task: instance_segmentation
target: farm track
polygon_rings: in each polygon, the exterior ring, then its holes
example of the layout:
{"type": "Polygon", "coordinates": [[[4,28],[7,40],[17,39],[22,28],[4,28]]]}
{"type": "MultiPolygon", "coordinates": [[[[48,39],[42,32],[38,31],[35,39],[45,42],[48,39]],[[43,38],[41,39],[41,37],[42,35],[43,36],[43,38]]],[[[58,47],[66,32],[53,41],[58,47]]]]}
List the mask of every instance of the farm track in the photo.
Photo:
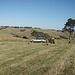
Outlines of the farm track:
{"type": "MultiPolygon", "coordinates": [[[[45,44],[40,43],[38,44],[39,43],[34,44],[36,43],[29,44],[21,42],[7,42],[7,44],[3,45],[0,45],[0,52],[1,50],[0,57],[0,75],[75,75],[75,56],[74,58],[75,52],[75,45],[73,44],[70,45],[66,44],[49,44],[48,46],[45,44]]],[[[1,41],[0,43],[1,44],[1,41]]]]}

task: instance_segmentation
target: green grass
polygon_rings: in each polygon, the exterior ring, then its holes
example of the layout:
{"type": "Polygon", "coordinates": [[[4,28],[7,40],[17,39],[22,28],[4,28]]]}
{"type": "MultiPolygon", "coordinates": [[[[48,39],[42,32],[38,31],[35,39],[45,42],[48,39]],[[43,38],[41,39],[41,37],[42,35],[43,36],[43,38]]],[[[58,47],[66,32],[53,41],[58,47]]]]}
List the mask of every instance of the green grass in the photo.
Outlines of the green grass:
{"type": "Polygon", "coordinates": [[[75,75],[75,66],[74,68],[75,64],[75,47],[74,47],[75,45],[74,44],[68,45],[70,44],[49,44],[47,47],[46,43],[32,43],[28,44],[27,42],[0,42],[0,75],[72,75],[70,74],[75,75]],[[71,66],[71,62],[73,63],[71,66]],[[72,72],[69,72],[70,71],[72,72]]]}

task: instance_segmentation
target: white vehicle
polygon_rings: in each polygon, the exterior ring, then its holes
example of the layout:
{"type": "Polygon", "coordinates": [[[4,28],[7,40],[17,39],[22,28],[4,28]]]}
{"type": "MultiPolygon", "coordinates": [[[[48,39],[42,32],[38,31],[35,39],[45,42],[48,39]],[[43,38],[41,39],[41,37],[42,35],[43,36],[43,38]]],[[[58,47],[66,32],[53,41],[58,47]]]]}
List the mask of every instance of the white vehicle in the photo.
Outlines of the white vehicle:
{"type": "Polygon", "coordinates": [[[40,38],[30,40],[30,42],[37,43],[45,43],[46,41],[46,39],[42,37],[38,37],[40,38]]]}

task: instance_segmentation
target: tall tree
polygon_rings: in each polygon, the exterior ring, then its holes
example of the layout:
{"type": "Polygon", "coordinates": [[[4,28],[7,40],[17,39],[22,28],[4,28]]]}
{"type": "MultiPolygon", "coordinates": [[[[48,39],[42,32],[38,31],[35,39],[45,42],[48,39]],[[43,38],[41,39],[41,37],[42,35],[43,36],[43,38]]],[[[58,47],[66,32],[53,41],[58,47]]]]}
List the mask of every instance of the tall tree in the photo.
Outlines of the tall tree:
{"type": "Polygon", "coordinates": [[[75,29],[75,19],[73,19],[69,18],[68,21],[68,23],[67,21],[63,29],[61,30],[64,31],[68,31],[69,35],[69,44],[71,44],[72,34],[73,31],[74,33],[75,29]]]}

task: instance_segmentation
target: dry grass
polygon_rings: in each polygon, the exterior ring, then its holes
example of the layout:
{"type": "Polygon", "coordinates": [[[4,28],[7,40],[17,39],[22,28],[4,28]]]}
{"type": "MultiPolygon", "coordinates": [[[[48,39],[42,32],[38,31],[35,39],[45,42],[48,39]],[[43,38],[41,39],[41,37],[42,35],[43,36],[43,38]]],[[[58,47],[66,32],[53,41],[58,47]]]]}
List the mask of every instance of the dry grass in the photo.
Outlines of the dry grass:
{"type": "Polygon", "coordinates": [[[0,35],[0,41],[30,41],[28,40],[27,40],[20,38],[10,36],[6,35],[0,35]]]}
{"type": "Polygon", "coordinates": [[[29,37],[32,38],[30,37],[34,38],[31,36],[31,31],[34,29],[30,29],[26,28],[28,29],[24,28],[8,28],[0,30],[0,34],[2,35],[6,35],[14,37],[13,36],[11,33],[21,36],[21,37],[26,36],[29,38],[29,37]],[[22,30],[26,30],[22,32],[19,31],[22,30]]]}
{"type": "Polygon", "coordinates": [[[34,29],[40,32],[48,33],[49,35],[55,37],[59,37],[59,35],[66,35],[60,31],[53,30],[49,30],[41,29],[34,29]]]}
{"type": "Polygon", "coordinates": [[[51,30],[39,29],[31,29],[33,28],[30,29],[26,28],[28,29],[25,28],[8,28],[0,30],[0,34],[4,35],[2,34],[6,35],[11,36],[14,36],[10,33],[16,34],[22,37],[22,36],[26,36],[31,39],[34,38],[31,34],[32,31],[35,30],[39,32],[42,32],[47,33],[51,36],[55,37],[59,37],[59,35],[62,35],[67,36],[65,34],[60,31],[59,32],[55,30],[51,30]],[[24,30],[25,29],[25,31],[21,32],[20,31],[20,30],[24,30]]]}
{"type": "Polygon", "coordinates": [[[74,44],[68,45],[70,44],[49,44],[47,47],[46,43],[32,43],[28,44],[27,42],[0,42],[0,74],[3,75],[75,75],[75,46],[74,44]],[[2,45],[1,45],[2,43],[7,43],[2,45]]]}
{"type": "MultiPolygon", "coordinates": [[[[68,40],[62,39],[55,40],[56,44],[52,44],[48,43],[48,45],[45,43],[29,43],[29,40],[33,38],[35,37],[31,36],[31,32],[33,29],[27,29],[23,32],[21,32],[19,31],[25,28],[6,28],[8,29],[4,29],[0,30],[0,75],[75,75],[75,46],[74,42],[75,44],[75,39],[72,40],[72,43],[74,44],[68,44],[68,40]],[[12,33],[22,36],[26,36],[30,38],[30,39],[25,39],[14,37],[13,36],[11,33],[12,33]]],[[[65,36],[62,32],[58,32],[53,30],[36,29],[34,30],[36,30],[40,32],[48,33],[50,35],[55,37],[59,37],[59,35],[63,35],[65,36]]]]}

